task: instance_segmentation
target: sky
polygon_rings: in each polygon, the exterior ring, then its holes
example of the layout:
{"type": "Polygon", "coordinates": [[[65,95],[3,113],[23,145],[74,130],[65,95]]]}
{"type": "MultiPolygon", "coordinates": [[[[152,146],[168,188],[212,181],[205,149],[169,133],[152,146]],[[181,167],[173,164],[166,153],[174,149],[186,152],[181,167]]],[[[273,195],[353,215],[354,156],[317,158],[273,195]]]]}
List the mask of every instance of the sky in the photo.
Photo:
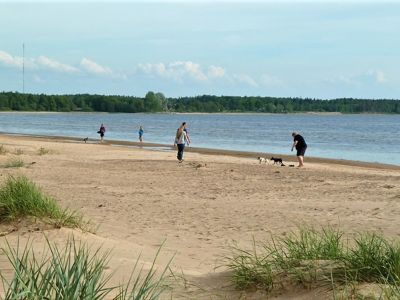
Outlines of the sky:
{"type": "Polygon", "coordinates": [[[0,91],[54,94],[93,94],[143,96],[149,91],[160,92],[169,97],[208,95],[303,97],[330,99],[343,97],[400,99],[400,1],[365,0],[343,1],[317,0],[313,1],[289,0],[227,1],[184,0],[119,1],[8,1],[0,0],[0,91]]]}

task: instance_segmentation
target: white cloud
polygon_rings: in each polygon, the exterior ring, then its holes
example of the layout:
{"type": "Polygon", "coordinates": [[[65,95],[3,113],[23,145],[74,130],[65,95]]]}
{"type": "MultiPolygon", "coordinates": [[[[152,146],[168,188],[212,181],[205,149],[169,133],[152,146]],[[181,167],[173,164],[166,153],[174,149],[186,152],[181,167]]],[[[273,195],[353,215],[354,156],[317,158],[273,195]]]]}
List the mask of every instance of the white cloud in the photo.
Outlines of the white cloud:
{"type": "Polygon", "coordinates": [[[225,72],[224,68],[212,65],[208,67],[208,76],[211,78],[220,78],[225,76],[225,72]]]}
{"type": "Polygon", "coordinates": [[[81,61],[80,66],[81,64],[82,68],[86,70],[87,72],[99,75],[112,75],[113,73],[111,69],[107,67],[102,66],[99,64],[89,59],[85,58],[84,57],[81,61]]]}
{"type": "Polygon", "coordinates": [[[23,58],[10,55],[10,54],[4,51],[0,51],[0,62],[5,65],[13,67],[18,67],[18,68],[22,67],[23,63],[23,58]]]}
{"type": "Polygon", "coordinates": [[[75,73],[79,72],[79,69],[69,65],[61,63],[55,60],[49,58],[45,56],[40,56],[35,60],[39,66],[55,71],[59,72],[68,73],[75,73]]]}
{"type": "Polygon", "coordinates": [[[137,69],[150,76],[154,76],[174,80],[181,83],[187,79],[191,79],[200,82],[210,82],[217,79],[223,79],[232,84],[242,84],[257,88],[261,85],[264,86],[283,85],[282,81],[275,77],[270,75],[264,74],[259,81],[259,82],[249,75],[244,73],[236,74],[229,74],[222,66],[210,65],[207,67],[203,67],[199,64],[191,61],[177,61],[166,64],[164,63],[159,63],[151,64],[153,63],[139,64],[137,69]]]}
{"type": "Polygon", "coordinates": [[[199,64],[189,61],[178,61],[176,62],[170,63],[168,67],[168,71],[174,76],[178,76],[178,78],[183,78],[187,76],[199,81],[205,81],[209,78],[203,73],[199,64]]]}
{"type": "Polygon", "coordinates": [[[188,78],[196,81],[203,82],[207,81],[211,79],[220,78],[225,76],[225,70],[221,67],[212,65],[207,68],[207,73],[203,72],[203,68],[200,64],[190,61],[177,61],[166,64],[162,63],[150,64],[152,63],[139,64],[138,68],[143,72],[149,75],[157,76],[166,78],[181,82],[188,78]]]}
{"type": "Polygon", "coordinates": [[[234,80],[240,83],[244,83],[253,87],[257,87],[259,86],[257,82],[250,76],[246,74],[234,74],[233,77],[234,80]]]}
{"type": "Polygon", "coordinates": [[[74,73],[79,72],[79,69],[66,64],[64,64],[53,59],[51,59],[45,56],[40,56],[37,58],[25,58],[25,62],[22,57],[13,56],[8,53],[4,51],[0,51],[0,63],[9,66],[18,68],[22,68],[24,63],[26,69],[36,69],[41,68],[59,72],[70,73],[74,73]]]}
{"type": "Polygon", "coordinates": [[[366,85],[377,84],[383,84],[387,82],[388,80],[386,75],[383,71],[379,70],[368,70],[367,72],[349,75],[340,75],[330,79],[326,81],[333,84],[340,83],[355,86],[361,87],[366,85]]]}
{"type": "Polygon", "coordinates": [[[384,72],[379,70],[369,70],[366,74],[366,76],[370,76],[371,77],[378,83],[383,83],[387,81],[387,80],[386,76],[384,72]]]}

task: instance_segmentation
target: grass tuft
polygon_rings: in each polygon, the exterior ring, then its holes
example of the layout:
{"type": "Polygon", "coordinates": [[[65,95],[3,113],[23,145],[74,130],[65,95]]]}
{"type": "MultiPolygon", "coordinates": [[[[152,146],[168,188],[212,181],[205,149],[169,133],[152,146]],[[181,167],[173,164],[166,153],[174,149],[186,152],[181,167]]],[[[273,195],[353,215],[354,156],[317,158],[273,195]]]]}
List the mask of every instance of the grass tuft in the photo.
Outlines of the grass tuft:
{"type": "MultiPolygon", "coordinates": [[[[276,285],[281,286],[286,282],[299,283],[308,288],[315,287],[326,287],[352,293],[357,290],[357,286],[361,284],[375,284],[382,287],[381,294],[399,295],[400,285],[400,244],[388,240],[376,233],[368,233],[360,234],[352,239],[344,238],[344,233],[329,227],[318,230],[311,227],[304,227],[281,238],[272,237],[271,242],[257,247],[254,241],[253,250],[249,251],[233,247],[233,255],[227,258],[226,266],[233,271],[232,279],[236,286],[242,290],[251,287],[262,288],[270,292],[276,285]],[[258,247],[263,250],[255,251],[258,247]]],[[[388,297],[383,299],[396,299],[388,297]]]]}
{"type": "Polygon", "coordinates": [[[123,300],[127,299],[134,300],[143,300],[141,299],[156,300],[167,290],[171,288],[166,283],[166,274],[173,259],[173,256],[161,273],[158,273],[156,267],[156,261],[159,255],[163,245],[163,243],[158,250],[150,268],[147,272],[144,272],[142,268],[140,270],[138,269],[139,263],[139,257],[136,262],[133,269],[131,276],[128,282],[125,286],[120,286],[118,296],[114,299],[119,300],[123,300]]]}
{"type": "Polygon", "coordinates": [[[20,155],[24,154],[24,151],[22,149],[18,148],[16,148],[15,151],[15,155],[20,155]]]}
{"type": "Polygon", "coordinates": [[[41,147],[40,149],[39,147],[38,154],[39,155],[45,155],[50,153],[50,150],[43,147],[41,147]]]}
{"type": "Polygon", "coordinates": [[[25,165],[24,161],[20,159],[13,159],[9,161],[4,165],[4,168],[17,168],[24,167],[25,165]]]}
{"type": "Polygon", "coordinates": [[[236,246],[233,246],[234,256],[228,259],[228,268],[234,271],[232,280],[239,289],[246,289],[254,286],[267,291],[272,291],[274,284],[274,276],[272,268],[273,268],[272,264],[267,252],[262,255],[258,253],[256,244],[253,240],[253,248],[251,251],[243,250],[236,246]]]}
{"type": "Polygon", "coordinates": [[[110,252],[104,252],[99,248],[93,251],[84,244],[79,243],[72,238],[67,243],[64,249],[46,240],[47,251],[39,259],[35,254],[31,244],[27,244],[20,252],[18,244],[15,251],[6,241],[6,248],[2,250],[6,255],[14,270],[14,276],[9,282],[1,275],[5,293],[4,300],[25,299],[82,299],[99,300],[103,299],[124,300],[157,300],[166,288],[165,274],[171,261],[160,275],[156,276],[155,262],[160,251],[161,246],[150,270],[146,272],[140,269],[139,273],[134,275],[139,259],[136,262],[130,281],[124,286],[110,286],[110,281],[112,274],[105,274],[109,260],[110,252]]]}
{"type": "Polygon", "coordinates": [[[0,189],[0,221],[12,221],[21,217],[30,216],[37,217],[44,221],[59,227],[63,226],[72,227],[82,227],[82,219],[76,213],[61,209],[55,199],[43,193],[40,188],[23,176],[17,177],[12,177],[11,175],[0,189]]]}
{"type": "Polygon", "coordinates": [[[4,155],[9,152],[8,151],[4,146],[5,145],[0,145],[0,155],[4,155]]]}

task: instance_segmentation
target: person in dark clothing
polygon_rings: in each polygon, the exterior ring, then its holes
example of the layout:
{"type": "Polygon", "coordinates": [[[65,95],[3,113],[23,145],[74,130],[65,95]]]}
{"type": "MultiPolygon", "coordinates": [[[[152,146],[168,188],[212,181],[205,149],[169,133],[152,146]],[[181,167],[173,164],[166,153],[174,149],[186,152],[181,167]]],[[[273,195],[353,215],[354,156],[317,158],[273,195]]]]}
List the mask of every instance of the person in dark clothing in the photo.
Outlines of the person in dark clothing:
{"type": "Polygon", "coordinates": [[[100,134],[100,142],[102,143],[103,141],[106,129],[104,125],[102,123],[101,125],[98,132],[96,133],[100,134]]]}
{"type": "Polygon", "coordinates": [[[307,145],[304,139],[299,133],[295,132],[293,132],[292,135],[294,141],[291,149],[292,152],[295,147],[297,151],[297,158],[299,163],[298,167],[303,167],[304,165],[304,157],[307,147],[307,145]]]}

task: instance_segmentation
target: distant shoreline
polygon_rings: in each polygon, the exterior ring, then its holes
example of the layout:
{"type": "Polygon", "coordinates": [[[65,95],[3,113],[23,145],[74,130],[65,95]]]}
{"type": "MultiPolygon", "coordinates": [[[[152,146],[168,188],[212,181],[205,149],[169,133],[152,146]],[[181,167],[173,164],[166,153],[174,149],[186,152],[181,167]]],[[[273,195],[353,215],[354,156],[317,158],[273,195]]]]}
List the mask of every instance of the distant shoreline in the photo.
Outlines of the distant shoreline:
{"type": "Polygon", "coordinates": [[[292,112],[282,113],[260,112],[115,112],[93,111],[30,111],[0,111],[0,114],[11,113],[20,114],[18,113],[33,114],[93,114],[144,114],[152,114],[175,115],[318,115],[322,116],[353,115],[400,115],[395,113],[370,113],[366,112],[356,113],[329,112],[316,112],[312,111],[304,112],[292,112]]]}
{"type": "MultiPolygon", "coordinates": [[[[295,155],[288,155],[272,153],[229,150],[194,147],[187,147],[184,151],[211,155],[220,155],[245,158],[253,159],[257,159],[258,156],[269,158],[272,156],[279,156],[285,161],[292,163],[297,162],[295,155]]],[[[333,164],[351,166],[379,169],[400,170],[400,166],[399,165],[360,161],[340,159],[313,157],[306,156],[306,162],[322,164],[333,164]]],[[[175,148],[171,145],[159,143],[153,143],[116,140],[106,140],[104,145],[133,147],[156,151],[168,150],[175,151],[175,148]]],[[[20,134],[0,132],[0,135],[11,136],[15,138],[39,140],[61,142],[83,143],[82,138],[62,136],[52,136],[24,134],[20,134]]],[[[88,142],[94,144],[98,144],[98,139],[94,140],[93,139],[88,142]]]]}

